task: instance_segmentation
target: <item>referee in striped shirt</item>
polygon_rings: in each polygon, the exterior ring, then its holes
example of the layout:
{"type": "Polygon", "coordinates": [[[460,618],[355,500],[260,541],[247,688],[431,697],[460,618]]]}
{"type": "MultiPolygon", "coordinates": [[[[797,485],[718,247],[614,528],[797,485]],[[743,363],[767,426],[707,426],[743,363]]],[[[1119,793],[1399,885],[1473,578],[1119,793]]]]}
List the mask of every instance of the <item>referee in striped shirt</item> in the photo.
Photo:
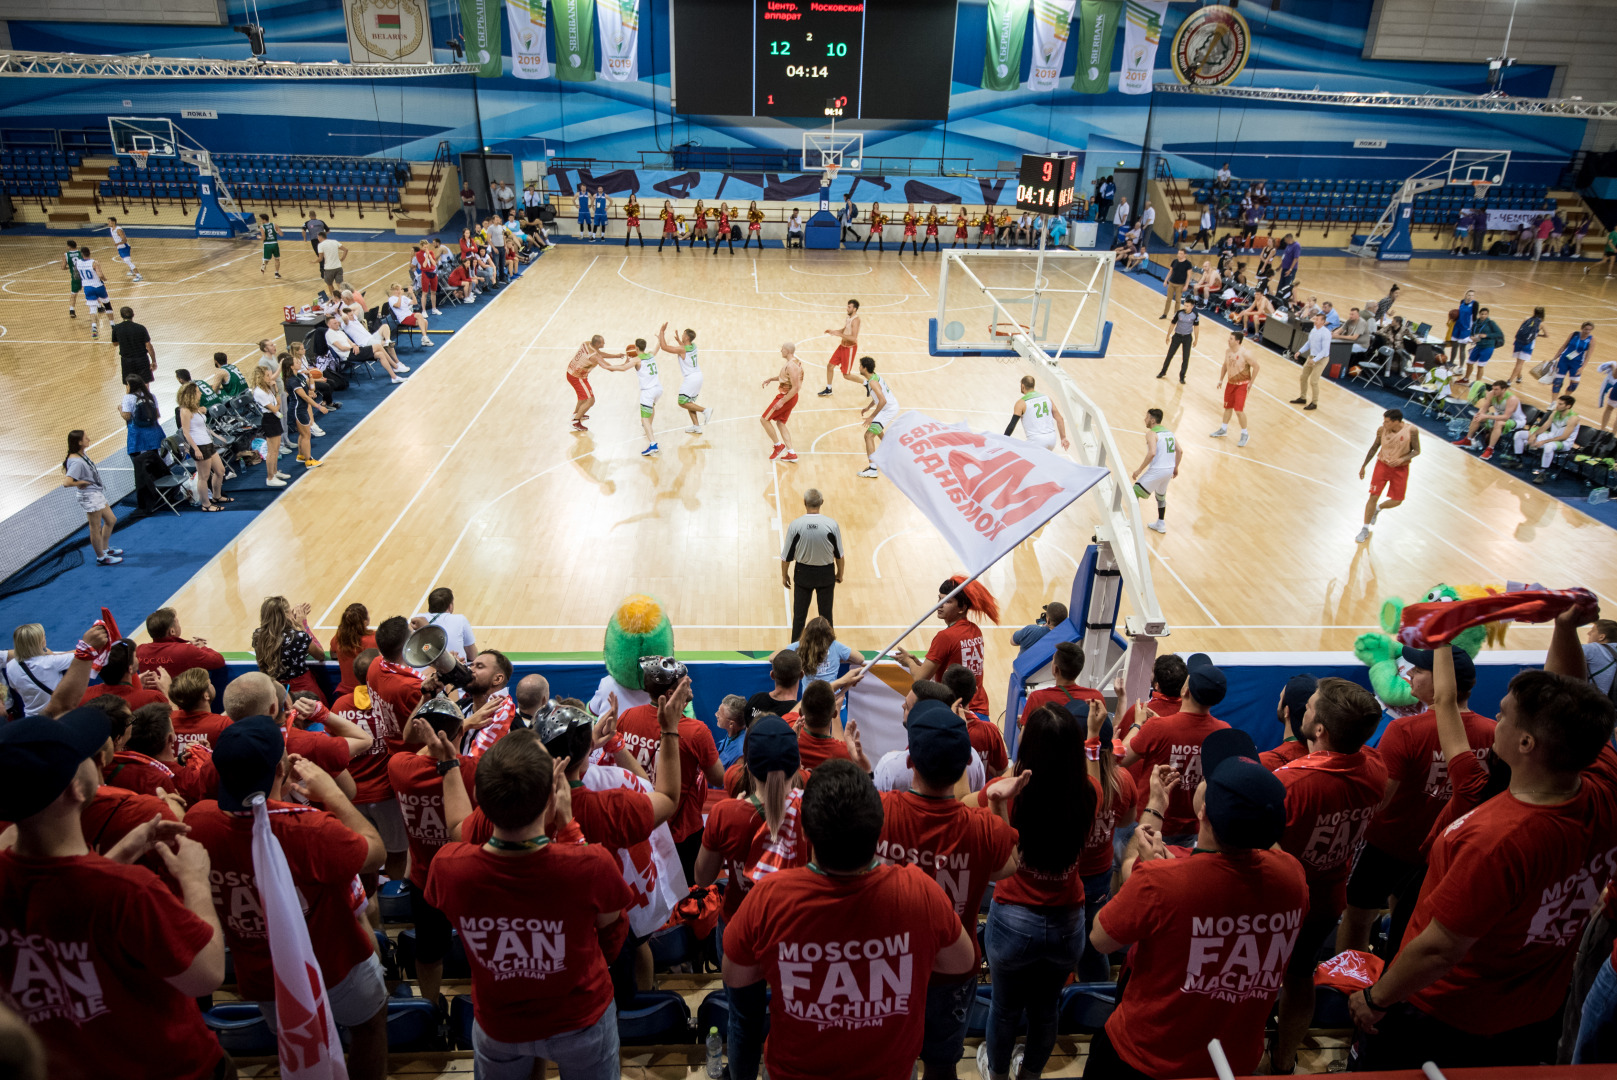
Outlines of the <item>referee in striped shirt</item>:
{"type": "Polygon", "coordinates": [[[800,640],[807,617],[811,594],[815,597],[818,614],[833,625],[833,589],[843,578],[844,548],[837,522],[822,513],[823,497],[817,489],[809,488],[803,494],[806,513],[792,522],[787,530],[781,556],[783,585],[794,589],[792,641],[800,640]],[[794,560],[797,564],[797,579],[794,587],[790,568],[794,560]]]}

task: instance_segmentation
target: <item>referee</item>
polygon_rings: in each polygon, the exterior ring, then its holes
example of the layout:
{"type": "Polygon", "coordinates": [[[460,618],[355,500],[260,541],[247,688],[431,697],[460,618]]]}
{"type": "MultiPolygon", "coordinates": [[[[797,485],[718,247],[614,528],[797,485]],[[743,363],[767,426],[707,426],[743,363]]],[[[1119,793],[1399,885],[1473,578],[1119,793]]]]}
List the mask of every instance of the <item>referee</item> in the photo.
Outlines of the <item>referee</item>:
{"type": "Polygon", "coordinates": [[[833,519],[821,513],[824,498],[817,489],[809,488],[803,494],[806,513],[791,523],[787,531],[781,556],[783,586],[793,587],[790,565],[797,562],[797,579],[794,591],[792,642],[800,639],[807,616],[811,594],[815,595],[818,614],[834,626],[833,609],[834,586],[842,581],[844,552],[839,526],[833,519]]]}

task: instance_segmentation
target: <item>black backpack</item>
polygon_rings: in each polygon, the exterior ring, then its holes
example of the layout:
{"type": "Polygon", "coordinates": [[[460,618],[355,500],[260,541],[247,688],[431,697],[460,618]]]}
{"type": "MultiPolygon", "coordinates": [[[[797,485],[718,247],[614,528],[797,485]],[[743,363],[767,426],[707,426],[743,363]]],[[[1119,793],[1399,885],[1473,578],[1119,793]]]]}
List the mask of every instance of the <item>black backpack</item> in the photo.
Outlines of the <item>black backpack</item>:
{"type": "Polygon", "coordinates": [[[133,419],[137,425],[145,427],[153,426],[159,424],[159,411],[154,401],[148,396],[141,395],[137,398],[133,414],[133,419]]]}

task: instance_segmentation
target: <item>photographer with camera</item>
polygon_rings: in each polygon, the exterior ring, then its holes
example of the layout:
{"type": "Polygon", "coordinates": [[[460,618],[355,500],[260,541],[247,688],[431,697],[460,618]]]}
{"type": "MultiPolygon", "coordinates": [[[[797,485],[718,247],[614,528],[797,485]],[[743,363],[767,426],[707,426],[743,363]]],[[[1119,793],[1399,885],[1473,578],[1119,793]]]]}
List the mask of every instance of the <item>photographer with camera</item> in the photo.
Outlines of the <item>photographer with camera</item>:
{"type": "Polygon", "coordinates": [[[1051,627],[1058,625],[1068,618],[1068,610],[1066,605],[1058,601],[1052,601],[1043,607],[1040,614],[1034,623],[1023,627],[1013,634],[1011,642],[1019,647],[1019,655],[1025,652],[1048,633],[1051,627]]]}

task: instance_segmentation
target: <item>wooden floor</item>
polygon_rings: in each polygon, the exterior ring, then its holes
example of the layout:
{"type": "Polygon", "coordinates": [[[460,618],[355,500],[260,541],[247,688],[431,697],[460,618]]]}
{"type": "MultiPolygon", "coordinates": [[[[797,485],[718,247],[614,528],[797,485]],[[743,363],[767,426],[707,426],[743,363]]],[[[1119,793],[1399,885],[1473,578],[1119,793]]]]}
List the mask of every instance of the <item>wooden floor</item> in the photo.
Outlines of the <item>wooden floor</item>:
{"type": "MultiPolygon", "coordinates": [[[[801,511],[800,491],[818,486],[849,545],[847,580],[836,596],[840,637],[856,648],[878,648],[934,599],[936,584],[958,568],[937,535],[886,481],[863,480],[859,389],[841,380],[832,398],[806,396],[791,420],[801,463],[774,464],[758,421],[784,340],[799,343],[813,392],[847,298],[863,301],[862,351],[876,357],[903,407],[1002,431],[1024,369],[998,360],[930,357],[925,322],[936,306],[937,258],[813,251],[678,256],[612,244],[563,246],[542,259],[337,446],[316,446],[326,466],[300,480],[173,598],[189,630],[228,650],[245,650],[261,597],[275,592],[312,605],[319,627],[333,627],[345,603],[364,600],[375,619],[420,610],[431,587],[451,585],[480,642],[517,653],[599,649],[604,622],[623,595],[645,590],[667,602],[682,650],[771,648],[786,643],[790,614],[777,559],[782,527],[801,511]],[[573,434],[564,366],[582,339],[601,332],[613,351],[664,323],[696,329],[714,420],[703,436],[686,435],[671,363],[656,420],[662,456],[642,459],[635,376],[600,372],[590,434],[573,434]]],[[[1431,437],[1413,468],[1407,505],[1385,515],[1370,544],[1354,544],[1367,489],[1356,473],[1381,417],[1378,406],[1329,384],[1314,414],[1295,408],[1296,367],[1259,350],[1263,370],[1249,403],[1251,444],[1209,439],[1222,405],[1214,386],[1225,335],[1207,323],[1186,386],[1152,380],[1165,348],[1161,296],[1122,274],[1113,291],[1111,354],[1066,364],[1105,411],[1127,455],[1143,452],[1142,412],[1158,405],[1187,448],[1184,470],[1169,492],[1169,534],[1151,537],[1156,585],[1179,651],[1346,650],[1390,594],[1415,598],[1436,582],[1584,584],[1617,598],[1617,533],[1527,484],[1431,437]]],[[[120,436],[116,353],[66,317],[56,238],[0,239],[0,386],[16,417],[0,450],[6,514],[56,483],[64,429],[81,425],[104,444],[120,436]]],[[[278,326],[281,305],[313,294],[312,259],[290,242],[286,283],[261,278],[255,246],[135,238],[147,285],[128,286],[108,259],[116,301],[132,303],[158,343],[161,401],[172,401],[173,367],[205,368],[216,347],[239,357],[278,326]]],[[[1597,340],[1617,339],[1617,284],[1567,264],[1429,260],[1402,265],[1313,258],[1299,287],[1348,306],[1404,284],[1401,312],[1436,322],[1471,287],[1509,334],[1535,303],[1548,307],[1549,350],[1585,317],[1597,321],[1597,340]]],[[[987,576],[1007,623],[989,639],[990,681],[1001,686],[1013,653],[1008,634],[1066,591],[1095,519],[1081,502],[987,576]]],[[[383,285],[403,273],[408,244],[350,244],[350,278],[383,285]]],[[[1533,630],[1515,629],[1512,646],[1542,644],[1533,630]]],[[[1591,405],[1598,377],[1579,395],[1591,405]]]]}

